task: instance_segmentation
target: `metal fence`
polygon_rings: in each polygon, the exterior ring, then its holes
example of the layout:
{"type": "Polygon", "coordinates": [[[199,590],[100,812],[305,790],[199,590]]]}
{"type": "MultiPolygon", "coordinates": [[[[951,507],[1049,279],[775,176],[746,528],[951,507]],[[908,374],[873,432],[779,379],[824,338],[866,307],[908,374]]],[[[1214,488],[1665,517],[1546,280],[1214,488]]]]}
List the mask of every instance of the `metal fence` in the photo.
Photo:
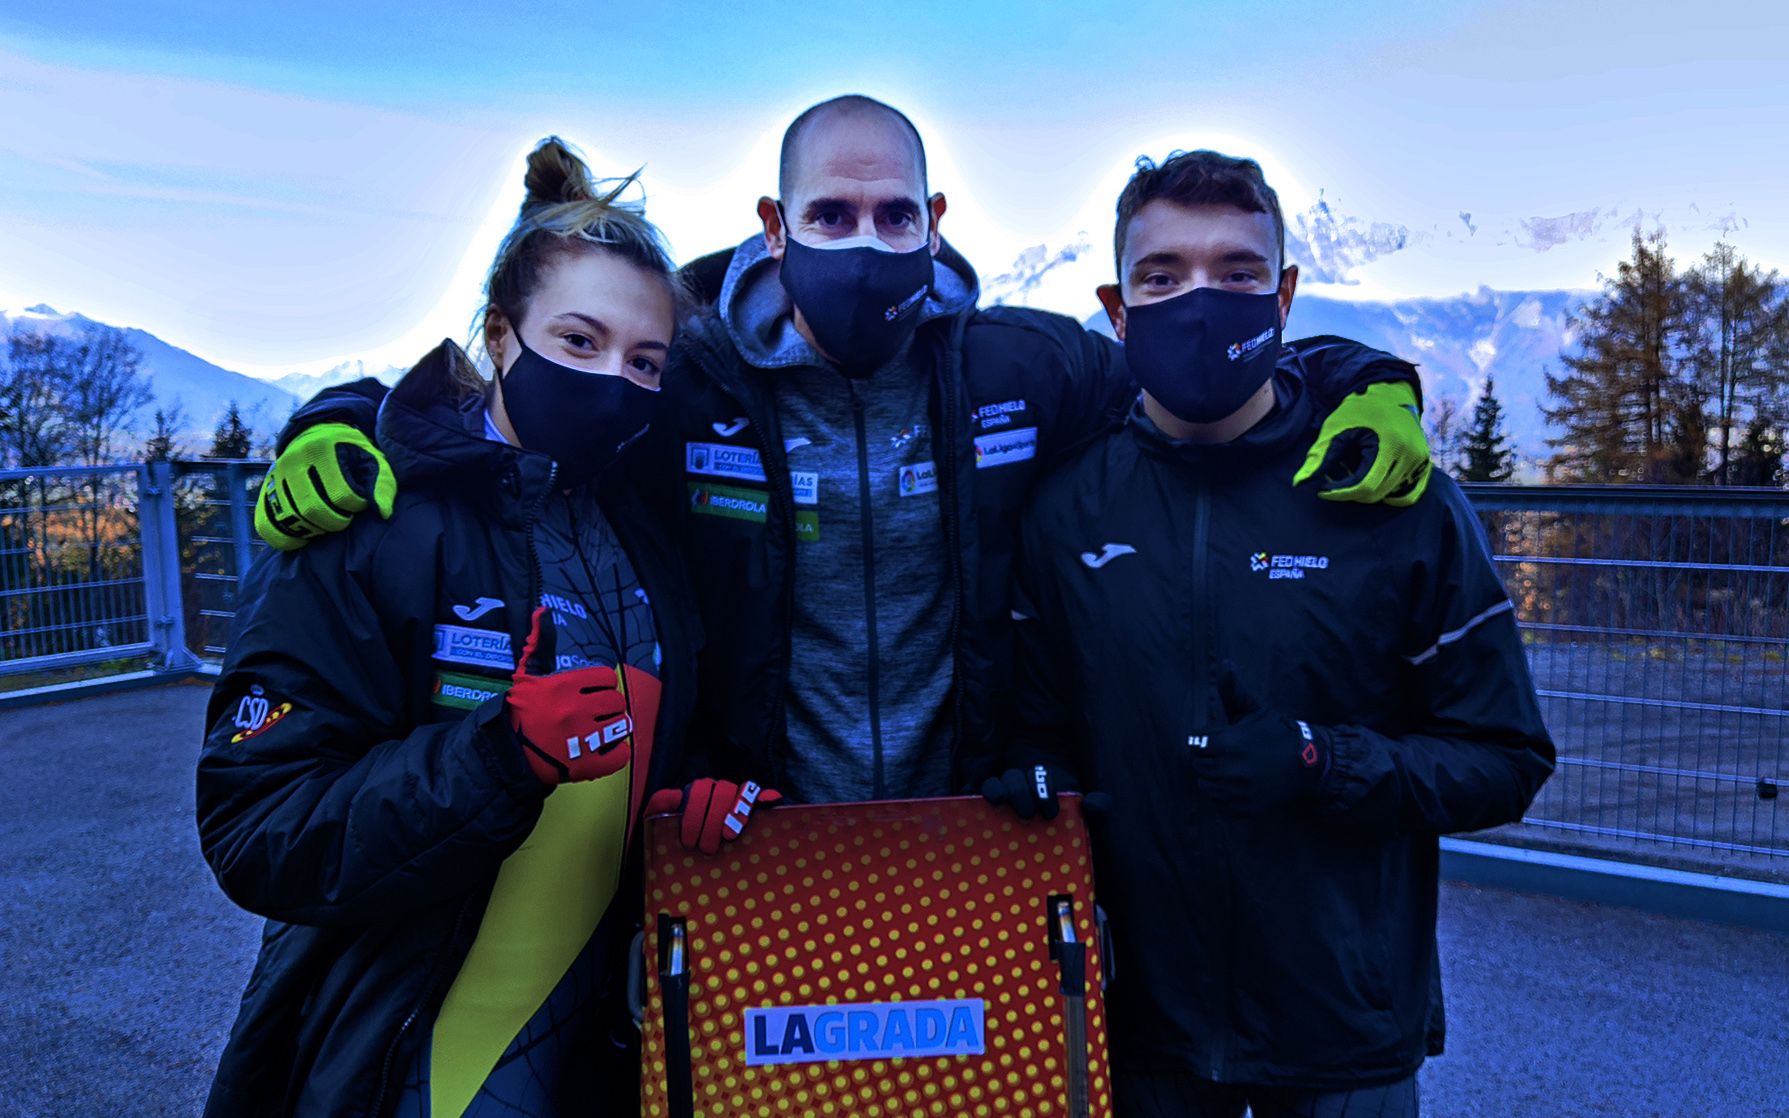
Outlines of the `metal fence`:
{"type": "MultiPolygon", "coordinates": [[[[1504,835],[1549,834],[1622,855],[1653,849],[1698,852],[1727,861],[1733,871],[1789,869],[1789,828],[1778,792],[1789,776],[1789,494],[1783,491],[1630,487],[1533,487],[1467,485],[1524,628],[1532,668],[1561,762],[1523,823],[1504,835]]],[[[0,472],[0,676],[145,656],[162,669],[180,670],[224,654],[239,582],[262,545],[252,532],[252,507],[266,463],[204,461],[0,472]]]]}
{"type": "Polygon", "coordinates": [[[237,583],[261,545],[251,532],[252,504],[266,462],[163,462],[154,464],[0,471],[0,675],[48,672],[95,663],[149,658],[158,669],[181,670],[197,665],[195,654],[222,656],[234,607],[237,583]]]}
{"type": "Polygon", "coordinates": [[[1789,828],[1778,793],[1789,772],[1789,492],[1763,490],[1612,487],[1521,487],[1465,486],[1481,517],[1525,634],[1533,674],[1560,754],[1558,771],[1542,790],[1521,829],[1573,836],[1582,846],[1611,851],[1683,850],[1728,863],[1732,870],[1789,866],[1789,828]]]}

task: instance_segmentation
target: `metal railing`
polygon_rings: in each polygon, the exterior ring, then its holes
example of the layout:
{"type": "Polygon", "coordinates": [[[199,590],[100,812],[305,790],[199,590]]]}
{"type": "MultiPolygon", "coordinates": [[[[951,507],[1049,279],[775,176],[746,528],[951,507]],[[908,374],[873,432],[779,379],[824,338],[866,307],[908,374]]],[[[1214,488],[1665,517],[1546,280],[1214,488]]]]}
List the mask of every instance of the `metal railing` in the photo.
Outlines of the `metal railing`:
{"type": "MultiPolygon", "coordinates": [[[[1778,791],[1789,775],[1789,492],[1729,489],[1467,485],[1518,613],[1545,715],[1560,749],[1560,766],[1517,831],[1561,835],[1615,853],[1668,848],[1717,855],[1738,870],[1789,866],[1789,826],[1778,791]]],[[[240,580],[263,545],[252,533],[252,506],[266,462],[198,462],[0,471],[0,676],[148,655],[162,669],[181,670],[224,653],[240,580]]]]}
{"type": "Polygon", "coordinates": [[[1582,844],[1603,851],[1686,850],[1744,868],[1782,868],[1789,855],[1789,827],[1777,792],[1789,776],[1789,496],[1784,491],[1656,487],[1527,487],[1471,485],[1464,487],[1480,515],[1518,614],[1545,715],[1559,749],[1559,766],[1519,828],[1572,836],[1582,844]]]}
{"type": "Polygon", "coordinates": [[[202,461],[0,471],[0,675],[47,672],[96,663],[148,657],[156,668],[178,672],[200,663],[194,653],[222,656],[235,606],[236,586],[261,544],[251,532],[253,499],[267,463],[202,461]]]}

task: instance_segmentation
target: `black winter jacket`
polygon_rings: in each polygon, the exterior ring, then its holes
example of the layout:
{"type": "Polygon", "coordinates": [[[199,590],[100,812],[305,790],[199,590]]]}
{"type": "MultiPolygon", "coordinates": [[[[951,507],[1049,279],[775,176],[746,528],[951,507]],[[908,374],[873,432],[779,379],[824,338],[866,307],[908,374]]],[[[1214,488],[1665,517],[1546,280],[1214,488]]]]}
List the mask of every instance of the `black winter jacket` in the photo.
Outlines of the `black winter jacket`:
{"type": "MultiPolygon", "coordinates": [[[[930,411],[953,594],[955,740],[949,786],[972,791],[995,765],[999,728],[1010,725],[1011,649],[1010,589],[1021,511],[1041,470],[1065,452],[1119,422],[1137,394],[1119,344],[1067,317],[1031,309],[993,306],[930,320],[921,326],[913,342],[914,361],[932,380],[930,411]],[[1008,434],[1034,448],[1029,455],[1006,453],[979,470],[977,439],[1008,434]]],[[[649,437],[654,474],[681,475],[688,443],[728,443],[759,456],[766,479],[763,521],[685,514],[683,531],[706,638],[700,669],[703,700],[691,732],[690,772],[780,784],[798,553],[793,489],[775,408],[775,371],[754,367],[738,352],[718,314],[708,311],[682,329],[663,378],[664,408],[649,437]]],[[[1377,382],[1402,381],[1422,392],[1414,365],[1347,339],[1324,335],[1286,344],[1281,363],[1299,368],[1324,416],[1347,394],[1377,382]]],[[[367,429],[380,391],[375,381],[324,391],[296,415],[286,432],[321,422],[347,422],[367,429]]],[[[717,299],[733,249],[692,261],[683,274],[705,304],[717,299]]],[[[966,275],[973,271],[946,243],[940,259],[966,275]]],[[[688,504],[680,489],[673,497],[687,514],[688,504]]]]}
{"type": "Polygon", "coordinates": [[[1454,482],[1438,473],[1412,508],[1326,503],[1310,488],[1288,486],[1317,429],[1303,384],[1280,370],[1281,409],[1239,441],[1218,447],[1171,442],[1140,416],[1081,451],[1042,484],[1025,522],[1018,598],[1021,732],[1013,763],[1053,762],[1116,801],[1094,844],[1100,902],[1109,912],[1118,955],[1109,1003],[1113,1061],[1128,1071],[1182,1071],[1223,1082],[1329,1089],[1402,1078],[1439,1046],[1440,1001],[1435,936],[1439,835],[1517,821],[1553,768],[1554,749],[1541,716],[1514,616],[1477,520],[1454,482]],[[1332,757],[1315,798],[1253,816],[1219,814],[1199,790],[1190,764],[1191,738],[1225,719],[1213,674],[1227,658],[1243,687],[1271,709],[1331,729],[1332,757]]]}
{"type": "MultiPolygon", "coordinates": [[[[270,921],[206,1107],[208,1116],[377,1115],[389,1113],[400,1081],[475,937],[499,866],[534,827],[548,789],[532,776],[497,697],[465,711],[477,689],[458,677],[460,709],[443,704],[434,653],[442,626],[484,631],[521,649],[539,589],[530,536],[530,513],[548,493],[552,465],[542,456],[483,439],[480,411],[455,387],[454,368],[465,356],[445,342],[393,389],[379,414],[378,435],[401,487],[393,517],[358,516],[349,529],[294,552],[263,555],[245,581],[235,636],[213,697],[196,787],[202,851],[228,897],[270,921]],[[481,598],[500,599],[502,607],[464,614],[481,598]]],[[[621,478],[597,498],[650,596],[663,655],[661,701],[647,788],[674,767],[690,717],[699,634],[681,560],[644,478],[621,478]]],[[[615,903],[597,933],[623,949],[632,905],[615,903]]],[[[479,671],[454,664],[455,677],[479,671]]]]}
{"type": "MultiPolygon", "coordinates": [[[[1137,394],[1119,344],[1062,315],[994,305],[923,323],[913,343],[914,364],[931,378],[930,413],[954,607],[956,739],[949,784],[963,793],[979,787],[996,762],[1000,729],[1010,725],[1012,573],[1022,510],[1041,471],[1064,453],[1120,421],[1137,394]],[[982,462],[977,440],[1003,436],[1033,443],[1034,452],[982,462]]],[[[794,493],[774,404],[776,371],[753,367],[742,357],[718,315],[709,315],[681,335],[678,353],[664,374],[670,420],[655,427],[664,470],[681,471],[687,443],[731,442],[758,455],[767,478],[763,521],[687,515],[691,572],[708,637],[701,670],[704,701],[691,736],[692,748],[708,751],[709,770],[779,785],[794,599],[799,590],[794,493]]],[[[1344,339],[1322,336],[1287,345],[1283,362],[1299,367],[1316,389],[1322,415],[1346,394],[1378,381],[1405,381],[1421,392],[1414,365],[1344,339]]],[[[707,300],[718,295],[732,252],[702,258],[685,269],[707,300]]],[[[947,244],[951,268],[971,271],[947,244]]]]}

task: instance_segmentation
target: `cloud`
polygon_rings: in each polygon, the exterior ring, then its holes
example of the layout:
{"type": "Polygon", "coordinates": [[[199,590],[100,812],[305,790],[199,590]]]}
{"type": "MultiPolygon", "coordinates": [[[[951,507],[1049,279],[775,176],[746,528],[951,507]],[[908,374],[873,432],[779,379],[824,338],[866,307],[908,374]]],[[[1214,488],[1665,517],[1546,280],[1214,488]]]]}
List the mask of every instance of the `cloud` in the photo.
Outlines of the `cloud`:
{"type": "Polygon", "coordinates": [[[1558,245],[1590,238],[1602,228],[1605,215],[1598,208],[1553,218],[1536,217],[1518,221],[1524,233],[1515,238],[1515,244],[1543,253],[1558,245]]]}
{"type": "Polygon", "coordinates": [[[1306,280],[1310,282],[1353,284],[1352,272],[1361,265],[1402,250],[1424,237],[1421,233],[1414,234],[1405,226],[1381,222],[1365,223],[1351,216],[1339,216],[1319,191],[1319,199],[1304,212],[1295,216],[1286,231],[1287,252],[1300,266],[1306,280]]]}

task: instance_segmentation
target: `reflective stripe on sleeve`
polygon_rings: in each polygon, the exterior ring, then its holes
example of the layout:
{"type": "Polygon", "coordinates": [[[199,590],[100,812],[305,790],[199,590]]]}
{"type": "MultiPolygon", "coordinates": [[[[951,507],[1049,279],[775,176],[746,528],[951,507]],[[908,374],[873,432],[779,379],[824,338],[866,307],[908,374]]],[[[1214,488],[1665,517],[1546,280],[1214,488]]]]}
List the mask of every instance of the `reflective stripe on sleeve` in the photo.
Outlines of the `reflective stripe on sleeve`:
{"type": "Polygon", "coordinates": [[[1499,614],[1513,610],[1513,602],[1507,599],[1477,614],[1459,628],[1441,634],[1434,645],[1417,655],[1405,657],[1413,665],[1419,665],[1436,656],[1443,647],[1456,642],[1481,623],[1499,614]]]}

